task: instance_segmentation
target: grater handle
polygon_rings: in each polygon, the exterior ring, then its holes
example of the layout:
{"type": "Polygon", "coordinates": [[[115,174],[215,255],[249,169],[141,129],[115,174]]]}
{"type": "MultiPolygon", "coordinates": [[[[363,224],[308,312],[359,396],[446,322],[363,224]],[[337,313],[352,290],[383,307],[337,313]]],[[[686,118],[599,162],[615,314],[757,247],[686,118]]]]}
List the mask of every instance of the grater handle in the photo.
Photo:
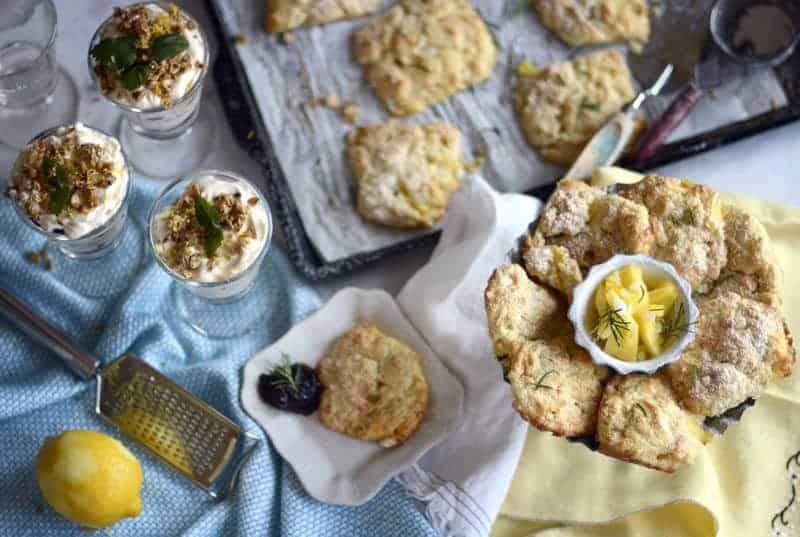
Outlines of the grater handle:
{"type": "Polygon", "coordinates": [[[88,379],[94,376],[102,363],[98,359],[89,353],[82,350],[57,329],[33,312],[29,306],[9,292],[0,288],[0,315],[39,344],[57,354],[70,370],[82,378],[88,379]]]}

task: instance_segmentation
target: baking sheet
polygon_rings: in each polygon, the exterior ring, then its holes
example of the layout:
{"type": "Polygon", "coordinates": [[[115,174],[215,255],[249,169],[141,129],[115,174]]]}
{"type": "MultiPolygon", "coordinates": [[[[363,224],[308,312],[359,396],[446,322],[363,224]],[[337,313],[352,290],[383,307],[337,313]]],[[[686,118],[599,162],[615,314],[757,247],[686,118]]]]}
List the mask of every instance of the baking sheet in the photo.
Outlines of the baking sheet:
{"type": "MultiPolygon", "coordinates": [[[[351,128],[335,111],[305,104],[311,99],[333,94],[362,106],[361,123],[380,121],[389,117],[362,79],[361,69],[350,58],[350,34],[367,21],[362,19],[297,30],[291,47],[262,31],[263,0],[218,0],[219,13],[228,35],[242,34],[247,42],[236,46],[278,159],[287,178],[307,234],[321,257],[328,262],[402,242],[420,233],[395,231],[366,223],[354,212],[352,185],[343,155],[344,137],[351,128]]],[[[518,0],[497,1],[478,0],[474,3],[493,31],[499,47],[498,64],[490,80],[408,120],[422,122],[438,118],[452,122],[462,130],[466,160],[476,153],[484,154],[487,160],[479,171],[493,186],[504,191],[522,191],[554,181],[560,169],[537,159],[536,153],[527,145],[515,121],[511,104],[512,67],[525,57],[539,66],[568,57],[571,51],[540,26],[533,12],[518,0]]],[[[785,103],[785,96],[773,72],[767,70],[733,82],[715,91],[715,98],[704,100],[674,136],[684,137],[751,116],[785,103]]],[[[651,113],[664,108],[670,99],[664,98],[649,105],[651,113]]],[[[691,0],[673,0],[676,8],[687,9],[691,0]]]]}

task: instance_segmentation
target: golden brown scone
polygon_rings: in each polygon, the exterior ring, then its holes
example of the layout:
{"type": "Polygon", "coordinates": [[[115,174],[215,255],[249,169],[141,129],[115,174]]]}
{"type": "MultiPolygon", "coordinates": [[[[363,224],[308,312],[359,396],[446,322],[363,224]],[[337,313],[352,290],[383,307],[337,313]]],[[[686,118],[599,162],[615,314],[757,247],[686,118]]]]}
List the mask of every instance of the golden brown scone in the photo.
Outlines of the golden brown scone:
{"type": "Polygon", "coordinates": [[[718,415],[752,397],[758,397],[771,379],[790,375],[796,358],[791,336],[782,313],[776,308],[727,291],[711,298],[696,300],[700,312],[694,340],[682,354],[679,360],[667,367],[672,384],[683,406],[694,413],[706,416],[718,415]]]}
{"type": "Polygon", "coordinates": [[[727,250],[727,262],[721,280],[717,282],[713,292],[718,293],[721,288],[729,289],[745,296],[773,305],[780,305],[780,268],[776,261],[768,234],[761,223],[748,212],[729,204],[723,204],[722,209],[724,224],[725,241],[727,250]],[[737,285],[743,285],[738,292],[737,285]]]}
{"type": "Polygon", "coordinates": [[[357,209],[360,215],[367,220],[383,225],[401,228],[429,228],[441,219],[445,213],[451,196],[461,185],[464,169],[461,153],[459,130],[447,123],[438,122],[421,125],[407,124],[396,121],[390,121],[367,126],[358,127],[348,134],[346,154],[357,184],[357,209]]]}
{"type": "Polygon", "coordinates": [[[276,33],[293,29],[297,27],[323,24],[345,19],[350,19],[366,15],[377,10],[380,4],[380,0],[267,0],[264,24],[266,31],[276,33]]]}
{"type": "Polygon", "coordinates": [[[652,249],[655,240],[649,217],[649,212],[645,206],[616,195],[607,195],[596,200],[591,206],[589,226],[592,239],[593,260],[597,263],[603,262],[617,254],[648,254],[652,249]]]}
{"type": "Polygon", "coordinates": [[[489,279],[484,296],[490,336],[493,342],[496,355],[502,357],[506,356],[514,343],[538,338],[554,329],[555,325],[566,319],[564,309],[552,291],[531,281],[521,266],[514,264],[506,264],[497,268],[489,279]]]}
{"type": "Polygon", "coordinates": [[[356,61],[364,66],[367,80],[392,115],[404,116],[420,112],[429,106],[444,100],[454,94],[488,78],[496,61],[496,50],[488,28],[468,0],[403,0],[383,15],[373,20],[354,34],[353,51],[356,61]]]}
{"type": "Polygon", "coordinates": [[[606,385],[600,405],[597,429],[597,438],[601,452],[610,456],[658,470],[671,473],[679,469],[681,465],[693,462],[696,452],[702,445],[691,430],[690,417],[678,404],[669,383],[659,375],[653,376],[638,374],[616,376],[606,385]]]}
{"type": "Polygon", "coordinates": [[[429,390],[420,356],[405,343],[382,332],[377,325],[363,321],[338,338],[318,364],[317,369],[323,389],[319,410],[319,419],[324,426],[357,439],[380,442],[384,447],[390,447],[403,442],[417,429],[426,414],[429,397],[429,390]]]}
{"type": "Polygon", "coordinates": [[[623,41],[630,42],[634,50],[640,50],[643,44],[649,39],[650,31],[649,10],[645,0],[533,0],[533,4],[543,24],[569,45],[575,47],[584,45],[609,43],[623,41]]]}
{"type": "Polygon", "coordinates": [[[655,235],[655,243],[651,253],[658,259],[671,263],[680,275],[688,281],[694,291],[702,293],[708,292],[726,264],[726,248],[721,205],[717,192],[709,187],[684,180],[649,175],[640,182],[624,190],[622,196],[645,206],[649,211],[652,229],[655,235]]]}
{"type": "Polygon", "coordinates": [[[536,70],[528,76],[519,76],[514,93],[514,101],[519,123],[528,141],[544,159],[566,166],[571,165],[594,133],[614,114],[620,111],[635,95],[630,73],[624,56],[618,50],[604,50],[578,56],[570,61],[555,64],[536,70]]]}
{"type": "Polygon", "coordinates": [[[558,184],[556,189],[548,201],[539,219],[534,235],[527,240],[528,247],[533,247],[547,245],[555,245],[564,247],[577,262],[582,269],[588,268],[593,262],[591,247],[592,242],[589,227],[590,209],[595,200],[605,193],[601,190],[590,187],[586,183],[579,181],[562,180],[558,184]]]}
{"type": "Polygon", "coordinates": [[[506,377],[511,387],[514,407],[524,419],[541,430],[549,431],[558,436],[586,436],[594,434],[597,421],[597,411],[603,390],[603,384],[608,376],[608,369],[593,363],[585,350],[575,344],[571,334],[547,340],[526,341],[514,345],[507,361],[506,377]]]}
{"type": "Polygon", "coordinates": [[[567,249],[561,246],[552,245],[544,246],[530,246],[526,240],[522,248],[522,261],[525,268],[530,277],[562,293],[567,300],[571,301],[574,287],[582,281],[583,277],[577,261],[572,257],[567,249]]]}

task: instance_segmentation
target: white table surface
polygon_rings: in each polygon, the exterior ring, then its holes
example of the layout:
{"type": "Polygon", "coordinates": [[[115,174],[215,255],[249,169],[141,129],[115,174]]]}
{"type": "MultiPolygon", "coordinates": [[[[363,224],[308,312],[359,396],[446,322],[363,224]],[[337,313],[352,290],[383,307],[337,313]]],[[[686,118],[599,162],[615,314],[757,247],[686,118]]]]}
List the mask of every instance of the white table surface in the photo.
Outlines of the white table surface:
{"type": "MultiPolygon", "coordinates": [[[[800,177],[800,164],[795,160],[800,154],[800,121],[760,135],[659,169],[664,174],[687,178],[714,186],[722,190],[779,201],[800,208],[800,188],[796,180],[800,177]]],[[[84,0],[55,0],[59,17],[57,47],[57,59],[77,85],[81,96],[79,120],[114,133],[120,119],[117,111],[102,98],[90,79],[86,64],[88,41],[99,23],[108,16],[113,5],[124,5],[132,1],[84,0]]],[[[395,295],[405,282],[428,258],[430,249],[388,259],[352,275],[327,281],[316,286],[320,293],[327,296],[348,285],[370,288],[383,288],[395,295]]],[[[263,185],[264,179],[260,168],[236,144],[226,120],[219,123],[215,147],[201,166],[235,171],[263,185]]],[[[208,14],[203,0],[181,0],[177,2],[207,26],[208,14]]],[[[215,106],[220,118],[224,117],[213,80],[209,76],[206,81],[204,106],[215,106]]],[[[15,154],[0,146],[0,174],[7,173],[15,154]]],[[[277,228],[276,241],[280,244],[283,240],[277,228]]],[[[212,42],[212,58],[215,57],[216,44],[212,42]]],[[[138,176],[136,180],[154,180],[138,176]]],[[[0,18],[3,4],[0,0],[0,18]]]]}

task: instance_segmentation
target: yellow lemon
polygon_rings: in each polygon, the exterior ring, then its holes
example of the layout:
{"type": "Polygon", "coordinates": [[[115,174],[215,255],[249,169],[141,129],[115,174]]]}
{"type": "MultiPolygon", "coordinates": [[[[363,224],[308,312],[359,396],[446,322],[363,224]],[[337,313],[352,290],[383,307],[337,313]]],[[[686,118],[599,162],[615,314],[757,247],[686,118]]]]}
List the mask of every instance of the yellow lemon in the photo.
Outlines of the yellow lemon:
{"type": "Polygon", "coordinates": [[[143,478],[141,466],[133,454],[119,441],[105,434],[88,430],[72,430],[46,439],[36,458],[36,479],[44,497],[53,509],[68,520],[87,527],[100,528],[112,525],[123,518],[134,517],[140,513],[142,506],[140,495],[143,478]]]}

